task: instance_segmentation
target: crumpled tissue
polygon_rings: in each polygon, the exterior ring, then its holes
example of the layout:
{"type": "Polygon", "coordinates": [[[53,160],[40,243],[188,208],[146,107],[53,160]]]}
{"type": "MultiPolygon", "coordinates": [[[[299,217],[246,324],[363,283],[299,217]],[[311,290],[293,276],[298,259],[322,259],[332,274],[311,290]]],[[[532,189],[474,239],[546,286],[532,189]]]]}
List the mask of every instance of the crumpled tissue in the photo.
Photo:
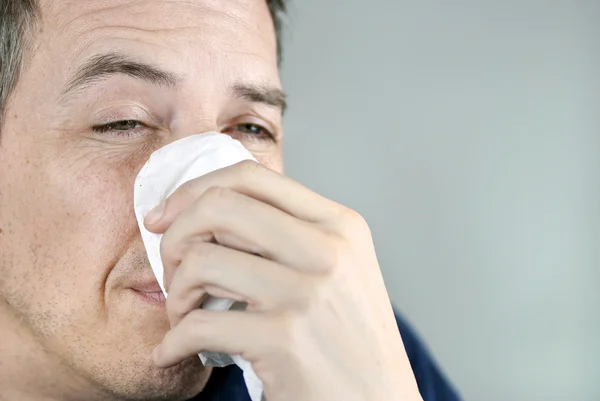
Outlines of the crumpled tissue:
{"type": "MultiPolygon", "coordinates": [[[[163,293],[167,296],[163,283],[163,267],[160,251],[161,234],[154,234],[145,229],[143,221],[147,213],[170,195],[184,183],[208,173],[247,160],[255,160],[247,149],[238,141],[227,135],[214,132],[210,132],[186,137],[171,143],[154,152],[139,173],[135,181],[134,196],[134,210],[144,244],[152,270],[159,283],[163,293]]],[[[237,355],[229,355],[210,352],[203,352],[198,355],[205,366],[223,367],[234,363],[241,368],[252,401],[260,401],[263,396],[263,385],[253,370],[250,363],[237,355]]],[[[210,298],[202,304],[202,308],[216,310],[226,310],[240,307],[240,304],[228,299],[210,298]]]]}

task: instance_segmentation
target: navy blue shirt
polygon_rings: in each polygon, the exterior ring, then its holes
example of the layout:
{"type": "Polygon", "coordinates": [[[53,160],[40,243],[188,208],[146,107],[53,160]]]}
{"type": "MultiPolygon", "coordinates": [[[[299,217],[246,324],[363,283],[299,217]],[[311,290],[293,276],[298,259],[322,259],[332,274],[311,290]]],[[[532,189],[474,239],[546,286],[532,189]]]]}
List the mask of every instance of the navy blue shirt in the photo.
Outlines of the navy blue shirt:
{"type": "MultiPolygon", "coordinates": [[[[459,401],[459,397],[437,366],[424,346],[410,327],[396,313],[396,321],[402,337],[423,401],[459,401]]],[[[202,393],[193,399],[193,401],[251,401],[244,382],[241,370],[237,366],[233,365],[223,368],[214,369],[210,379],[202,393]]]]}

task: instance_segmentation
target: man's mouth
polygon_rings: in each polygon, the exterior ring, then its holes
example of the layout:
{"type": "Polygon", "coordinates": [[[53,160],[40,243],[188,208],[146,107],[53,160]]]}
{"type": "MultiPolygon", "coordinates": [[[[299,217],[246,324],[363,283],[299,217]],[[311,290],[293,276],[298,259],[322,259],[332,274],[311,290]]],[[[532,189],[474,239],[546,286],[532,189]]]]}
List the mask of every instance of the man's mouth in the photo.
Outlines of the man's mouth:
{"type": "Polygon", "coordinates": [[[166,298],[159,285],[156,281],[151,282],[141,283],[131,286],[130,289],[139,297],[143,300],[154,305],[162,307],[166,306],[166,298]]]}

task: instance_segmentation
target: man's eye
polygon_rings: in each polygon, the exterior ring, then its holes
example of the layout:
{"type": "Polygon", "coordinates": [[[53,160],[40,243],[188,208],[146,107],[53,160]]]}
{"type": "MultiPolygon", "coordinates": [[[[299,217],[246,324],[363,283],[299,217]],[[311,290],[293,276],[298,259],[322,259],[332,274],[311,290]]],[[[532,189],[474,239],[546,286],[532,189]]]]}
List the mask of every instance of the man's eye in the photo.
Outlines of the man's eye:
{"type": "Polygon", "coordinates": [[[107,124],[99,125],[92,127],[92,130],[97,133],[108,133],[110,132],[123,133],[135,130],[143,126],[142,122],[135,120],[123,120],[119,121],[113,122],[107,124]]]}
{"type": "Polygon", "coordinates": [[[242,124],[237,124],[226,130],[228,134],[235,136],[238,134],[248,137],[254,137],[251,139],[264,140],[275,140],[274,134],[264,127],[260,125],[252,123],[240,123],[242,124]]]}

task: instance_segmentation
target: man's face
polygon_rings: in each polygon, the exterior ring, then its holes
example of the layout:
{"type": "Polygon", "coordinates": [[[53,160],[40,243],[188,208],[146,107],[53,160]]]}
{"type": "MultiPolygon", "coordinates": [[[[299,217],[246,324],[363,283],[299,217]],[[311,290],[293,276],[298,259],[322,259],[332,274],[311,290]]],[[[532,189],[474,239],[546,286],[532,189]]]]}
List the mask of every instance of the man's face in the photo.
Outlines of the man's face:
{"type": "Polygon", "coordinates": [[[281,100],[273,26],[265,0],[188,0],[184,1],[48,0],[41,2],[41,20],[32,36],[32,51],[26,56],[23,73],[6,111],[0,146],[0,356],[4,365],[22,382],[33,393],[43,386],[44,395],[55,395],[61,399],[182,399],[200,391],[208,374],[195,358],[169,370],[155,369],[150,355],[169,327],[163,304],[144,294],[155,282],[143,248],[132,207],[134,178],[152,151],[183,136],[209,131],[223,131],[242,141],[260,162],[281,172],[281,100]]]}

